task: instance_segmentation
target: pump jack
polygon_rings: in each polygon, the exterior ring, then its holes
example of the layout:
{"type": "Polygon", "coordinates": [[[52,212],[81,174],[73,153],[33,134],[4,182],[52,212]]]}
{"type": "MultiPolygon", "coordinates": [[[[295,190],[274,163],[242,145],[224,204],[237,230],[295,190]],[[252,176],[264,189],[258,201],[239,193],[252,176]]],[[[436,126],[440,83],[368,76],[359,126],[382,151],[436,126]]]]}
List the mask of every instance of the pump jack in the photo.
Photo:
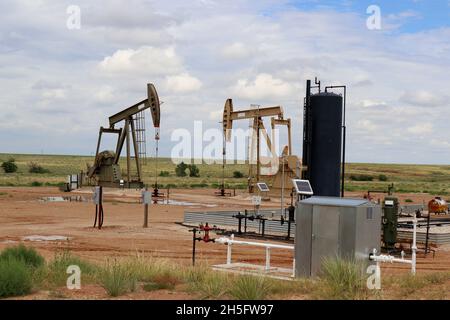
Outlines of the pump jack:
{"type": "Polygon", "coordinates": [[[138,142],[136,138],[136,115],[147,109],[150,109],[155,130],[155,140],[159,141],[160,111],[160,104],[158,95],[154,85],[150,83],[147,86],[147,98],[109,117],[109,128],[100,127],[95,159],[94,165],[88,168],[88,177],[95,180],[97,185],[107,187],[119,187],[123,186],[129,188],[142,188],[143,186],[141,167],[138,142]],[[103,133],[108,133],[117,134],[118,137],[115,151],[107,151],[99,152],[103,133]],[[119,163],[120,155],[126,141],[126,152],[127,173],[126,181],[122,179],[119,163]],[[132,178],[131,173],[131,144],[130,139],[132,139],[137,176],[138,177],[132,178]],[[123,128],[116,128],[114,127],[123,120],[125,123],[123,128]]]}
{"type": "Polygon", "coordinates": [[[271,117],[271,123],[272,133],[276,125],[282,125],[287,127],[288,131],[288,145],[283,151],[281,168],[279,168],[276,174],[269,176],[272,180],[272,184],[271,193],[281,193],[281,182],[283,179],[286,184],[286,191],[291,190],[291,178],[299,177],[301,168],[300,161],[297,156],[292,155],[291,136],[291,119],[284,119],[283,111],[281,106],[267,107],[234,111],[232,99],[227,99],[224,106],[223,119],[222,123],[223,127],[224,140],[231,141],[231,132],[233,125],[233,121],[238,120],[249,119],[253,121],[252,127],[253,132],[256,136],[256,173],[254,174],[254,165],[250,158],[249,165],[248,190],[252,194],[255,190],[256,183],[260,181],[262,175],[261,171],[260,140],[261,132],[266,141],[268,149],[275,158],[275,147],[268,135],[263,122],[263,117],[271,117]]]}

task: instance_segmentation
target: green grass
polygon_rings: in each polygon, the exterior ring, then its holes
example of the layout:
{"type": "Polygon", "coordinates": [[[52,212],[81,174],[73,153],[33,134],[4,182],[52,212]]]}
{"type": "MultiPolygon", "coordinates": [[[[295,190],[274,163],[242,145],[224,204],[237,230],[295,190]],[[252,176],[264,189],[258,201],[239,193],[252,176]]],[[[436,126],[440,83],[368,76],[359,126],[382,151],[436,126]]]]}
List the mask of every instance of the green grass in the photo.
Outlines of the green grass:
{"type": "Polygon", "coordinates": [[[14,259],[22,261],[27,267],[34,268],[38,268],[43,266],[45,261],[43,257],[33,248],[24,246],[25,245],[21,244],[14,247],[10,247],[3,250],[0,255],[0,260],[10,259],[14,259]]]}
{"type": "Polygon", "coordinates": [[[127,268],[127,266],[118,262],[116,260],[107,263],[102,269],[100,273],[100,280],[101,284],[107,292],[110,297],[116,297],[122,295],[126,293],[135,291],[137,284],[137,275],[127,268]]]}
{"type": "Polygon", "coordinates": [[[75,265],[79,267],[81,271],[81,276],[82,282],[86,280],[91,281],[95,278],[98,267],[74,255],[68,250],[64,250],[60,252],[57,252],[52,260],[47,264],[46,268],[40,271],[39,278],[43,281],[44,287],[51,288],[62,286],[65,286],[68,276],[67,272],[67,268],[72,265],[75,265]]]}
{"type": "Polygon", "coordinates": [[[11,297],[25,295],[30,293],[32,289],[32,277],[30,271],[27,267],[26,263],[22,260],[14,258],[12,255],[8,257],[0,260],[0,298],[11,297]]]}
{"type": "MultiPolygon", "coordinates": [[[[416,165],[350,163],[346,164],[346,191],[366,192],[368,190],[387,190],[389,184],[394,183],[396,192],[407,193],[428,193],[441,196],[450,195],[450,165],[416,165]],[[351,181],[352,177],[369,176],[375,178],[371,181],[351,181]],[[382,180],[378,177],[383,176],[382,180]]],[[[13,157],[18,167],[18,172],[6,174],[0,169],[0,186],[30,186],[34,182],[40,183],[44,186],[57,186],[65,182],[68,174],[77,173],[82,171],[86,172],[86,164],[93,164],[94,156],[31,155],[9,154],[0,154],[0,162],[13,157]],[[28,173],[29,165],[33,161],[37,162],[51,172],[39,174],[28,173]]],[[[200,171],[200,177],[176,177],[175,172],[176,165],[168,158],[159,158],[158,163],[158,174],[163,171],[168,172],[170,176],[158,177],[158,182],[162,188],[216,188],[222,183],[222,164],[196,164],[200,171]]],[[[247,179],[248,165],[240,163],[241,164],[226,164],[225,169],[225,183],[227,188],[245,189],[247,185],[247,179]],[[234,178],[234,171],[238,171],[244,174],[242,178],[234,178]]],[[[155,159],[149,158],[143,166],[143,179],[150,186],[155,182],[155,159]]],[[[124,174],[126,166],[124,158],[119,161],[124,174]]]]}
{"type": "Polygon", "coordinates": [[[25,295],[34,291],[47,290],[49,298],[60,299],[68,298],[64,292],[68,275],[66,271],[69,265],[78,265],[82,271],[82,287],[87,284],[101,285],[109,296],[115,297],[136,291],[139,287],[148,292],[160,290],[166,290],[189,293],[193,298],[208,299],[228,299],[251,300],[298,298],[305,299],[349,299],[390,298],[402,299],[410,297],[415,298],[418,294],[422,298],[438,299],[444,297],[443,293],[450,279],[450,272],[430,273],[416,275],[386,276],[383,281],[383,290],[374,292],[366,289],[366,277],[363,266],[357,262],[339,259],[325,259],[323,265],[323,271],[318,279],[297,279],[293,281],[280,280],[254,275],[239,275],[218,272],[201,263],[194,267],[180,264],[167,260],[137,254],[131,257],[113,260],[108,260],[104,263],[94,264],[86,261],[66,250],[55,254],[54,258],[46,263],[29,263],[35,260],[32,249],[18,246],[3,251],[0,261],[0,298],[25,295]]]}
{"type": "Polygon", "coordinates": [[[327,258],[323,260],[322,267],[322,272],[320,276],[321,288],[317,291],[318,297],[322,299],[343,300],[366,299],[368,292],[367,293],[366,281],[367,277],[364,273],[363,265],[355,261],[338,258],[327,258]]]}
{"type": "Polygon", "coordinates": [[[231,277],[227,274],[215,272],[206,272],[203,277],[201,277],[200,281],[190,282],[190,291],[194,293],[200,294],[200,299],[218,299],[222,298],[226,296],[229,290],[230,279],[231,277]]]}
{"type": "Polygon", "coordinates": [[[231,285],[231,288],[229,289],[229,293],[234,299],[245,300],[262,300],[266,298],[268,294],[270,289],[271,283],[267,278],[260,276],[247,275],[243,275],[235,278],[231,285]]]}

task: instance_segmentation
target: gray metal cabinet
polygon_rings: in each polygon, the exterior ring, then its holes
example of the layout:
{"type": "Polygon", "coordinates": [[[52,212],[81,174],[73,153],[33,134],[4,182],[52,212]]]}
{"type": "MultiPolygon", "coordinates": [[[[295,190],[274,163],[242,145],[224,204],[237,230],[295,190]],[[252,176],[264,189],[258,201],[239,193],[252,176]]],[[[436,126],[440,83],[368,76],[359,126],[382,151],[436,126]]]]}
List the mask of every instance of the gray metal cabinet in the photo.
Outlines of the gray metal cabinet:
{"type": "Polygon", "coordinates": [[[369,262],[368,258],[370,253],[374,248],[379,250],[380,242],[381,208],[364,199],[355,199],[327,197],[314,197],[297,202],[296,213],[296,235],[295,242],[296,276],[316,276],[320,271],[323,260],[327,257],[338,257],[363,260],[369,262]]]}

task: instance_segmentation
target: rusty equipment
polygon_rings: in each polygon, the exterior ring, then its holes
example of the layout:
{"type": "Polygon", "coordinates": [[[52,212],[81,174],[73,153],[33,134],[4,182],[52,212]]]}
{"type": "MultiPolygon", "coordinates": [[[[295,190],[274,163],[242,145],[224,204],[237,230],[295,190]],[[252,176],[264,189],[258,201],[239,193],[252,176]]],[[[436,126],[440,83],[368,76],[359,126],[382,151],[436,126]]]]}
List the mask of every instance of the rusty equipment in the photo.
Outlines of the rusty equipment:
{"type": "Polygon", "coordinates": [[[428,204],[428,209],[429,213],[441,214],[441,213],[445,214],[448,213],[449,209],[449,207],[446,201],[443,199],[439,197],[435,197],[435,198],[429,201],[428,204]]]}
{"type": "Polygon", "coordinates": [[[190,230],[189,231],[193,233],[193,239],[192,260],[192,264],[195,265],[196,246],[196,242],[198,241],[202,241],[206,243],[212,242],[214,243],[215,242],[215,238],[211,238],[210,232],[224,231],[224,229],[217,228],[216,226],[210,227],[208,223],[202,224],[204,223],[201,223],[198,228],[194,228],[190,230]],[[204,234],[200,236],[197,236],[198,232],[204,234]]]}
{"type": "Polygon", "coordinates": [[[144,130],[140,124],[142,118],[142,114],[146,109],[150,109],[155,130],[155,139],[158,143],[159,138],[160,116],[160,101],[156,90],[153,84],[147,84],[147,98],[109,117],[109,128],[100,127],[99,135],[94,164],[88,169],[88,177],[92,180],[94,180],[96,185],[108,187],[118,187],[122,186],[130,188],[142,188],[144,184],[142,180],[142,172],[140,156],[145,143],[142,139],[137,139],[137,136],[143,136],[142,130],[144,130]],[[118,138],[115,151],[104,151],[100,152],[101,141],[103,133],[117,134],[118,138]],[[122,178],[119,164],[120,154],[126,141],[126,161],[127,165],[126,180],[122,178]],[[131,176],[131,144],[130,139],[132,139],[137,174],[136,178],[131,176]],[[125,123],[123,128],[114,127],[123,120],[125,123]]]}
{"type": "Polygon", "coordinates": [[[233,107],[233,103],[232,99],[227,99],[224,106],[222,126],[223,130],[224,140],[229,142],[231,139],[231,133],[234,121],[248,119],[252,121],[253,136],[249,160],[249,166],[248,189],[249,193],[255,192],[256,183],[262,181],[262,177],[270,181],[271,189],[271,193],[279,195],[283,189],[288,190],[292,190],[291,179],[296,178],[300,175],[301,163],[297,156],[292,155],[291,134],[291,119],[284,119],[283,111],[281,106],[267,107],[235,111],[233,107]],[[288,145],[284,148],[282,156],[276,162],[275,168],[273,168],[273,162],[271,161],[271,167],[263,167],[261,159],[261,144],[260,142],[262,134],[272,155],[272,159],[276,157],[275,151],[275,147],[267,133],[263,120],[264,117],[271,117],[272,134],[276,126],[281,125],[286,126],[288,131],[288,145]],[[251,159],[253,152],[253,141],[256,141],[256,162],[251,159]]]}

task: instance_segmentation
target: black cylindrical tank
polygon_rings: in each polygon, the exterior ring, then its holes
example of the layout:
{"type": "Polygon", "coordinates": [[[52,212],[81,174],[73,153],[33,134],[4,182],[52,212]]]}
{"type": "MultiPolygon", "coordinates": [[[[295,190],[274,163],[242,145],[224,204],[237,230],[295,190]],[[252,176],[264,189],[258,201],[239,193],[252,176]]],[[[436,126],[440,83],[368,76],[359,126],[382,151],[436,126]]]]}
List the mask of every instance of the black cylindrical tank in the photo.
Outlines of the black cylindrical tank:
{"type": "Polygon", "coordinates": [[[310,96],[311,128],[311,161],[309,165],[311,186],[315,196],[331,196],[340,197],[341,161],[342,125],[342,96],[332,93],[325,93],[314,94],[310,96]]]}

